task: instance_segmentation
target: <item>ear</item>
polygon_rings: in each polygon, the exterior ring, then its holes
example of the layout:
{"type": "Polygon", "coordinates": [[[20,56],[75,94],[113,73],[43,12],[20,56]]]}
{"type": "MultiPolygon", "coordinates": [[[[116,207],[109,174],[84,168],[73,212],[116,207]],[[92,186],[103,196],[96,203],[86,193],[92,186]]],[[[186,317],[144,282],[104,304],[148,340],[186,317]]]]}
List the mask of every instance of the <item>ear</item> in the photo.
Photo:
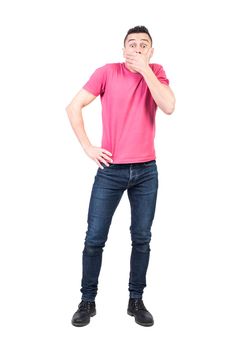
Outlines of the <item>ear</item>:
{"type": "Polygon", "coordinates": [[[150,48],[147,54],[149,60],[153,55],[154,51],[154,48],[150,48]]]}

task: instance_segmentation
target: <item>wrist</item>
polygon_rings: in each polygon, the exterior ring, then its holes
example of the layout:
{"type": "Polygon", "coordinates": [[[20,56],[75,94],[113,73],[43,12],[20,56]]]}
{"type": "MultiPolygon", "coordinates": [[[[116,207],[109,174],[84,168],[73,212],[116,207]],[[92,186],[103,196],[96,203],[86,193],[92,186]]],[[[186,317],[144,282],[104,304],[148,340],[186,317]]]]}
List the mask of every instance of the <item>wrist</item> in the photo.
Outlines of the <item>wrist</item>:
{"type": "Polygon", "coordinates": [[[83,145],[82,146],[84,151],[87,152],[90,147],[92,147],[92,144],[85,144],[83,145]]]}

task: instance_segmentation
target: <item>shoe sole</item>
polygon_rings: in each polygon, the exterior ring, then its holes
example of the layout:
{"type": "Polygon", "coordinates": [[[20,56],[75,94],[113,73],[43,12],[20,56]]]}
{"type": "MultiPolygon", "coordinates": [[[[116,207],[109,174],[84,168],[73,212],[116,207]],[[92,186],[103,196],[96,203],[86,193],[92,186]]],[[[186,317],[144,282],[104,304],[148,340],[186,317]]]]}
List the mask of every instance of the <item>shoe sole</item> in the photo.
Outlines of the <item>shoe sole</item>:
{"type": "MultiPolygon", "coordinates": [[[[140,325],[143,326],[147,327],[152,326],[153,326],[154,322],[154,321],[150,323],[142,323],[136,320],[136,318],[135,318],[135,322],[140,325]]],[[[127,314],[131,316],[134,316],[135,317],[135,316],[132,312],[128,311],[127,310],[127,314]]]]}
{"type": "MultiPolygon", "coordinates": [[[[72,321],[71,322],[73,326],[78,327],[82,327],[88,325],[90,323],[90,319],[88,322],[84,323],[76,323],[72,321]]],[[[94,311],[91,315],[90,313],[90,317],[92,317],[96,315],[96,311],[94,311]]]]}

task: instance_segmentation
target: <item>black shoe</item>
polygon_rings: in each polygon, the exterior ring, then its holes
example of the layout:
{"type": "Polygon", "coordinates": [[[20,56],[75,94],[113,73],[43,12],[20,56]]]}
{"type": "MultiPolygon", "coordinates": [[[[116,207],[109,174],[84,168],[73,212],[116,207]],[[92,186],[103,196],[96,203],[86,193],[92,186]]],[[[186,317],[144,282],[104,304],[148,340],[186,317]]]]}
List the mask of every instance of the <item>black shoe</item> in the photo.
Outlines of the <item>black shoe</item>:
{"type": "Polygon", "coordinates": [[[90,321],[90,317],[92,317],[96,315],[96,313],[95,302],[85,301],[82,300],[80,304],[78,305],[78,309],[74,314],[71,321],[72,325],[75,326],[79,327],[86,326],[90,321]]]}
{"type": "Polygon", "coordinates": [[[135,318],[135,322],[143,326],[152,326],[154,323],[153,317],[151,314],[145,307],[142,299],[135,299],[131,298],[130,297],[127,311],[128,315],[136,317],[135,318]]]}

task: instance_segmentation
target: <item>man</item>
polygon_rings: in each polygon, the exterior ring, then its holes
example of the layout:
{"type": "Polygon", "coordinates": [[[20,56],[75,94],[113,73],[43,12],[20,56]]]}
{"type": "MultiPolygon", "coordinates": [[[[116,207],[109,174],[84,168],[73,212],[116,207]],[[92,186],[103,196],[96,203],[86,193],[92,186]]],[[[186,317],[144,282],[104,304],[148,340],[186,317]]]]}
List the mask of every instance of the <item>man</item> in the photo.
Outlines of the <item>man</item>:
{"type": "Polygon", "coordinates": [[[73,129],[86,154],[97,163],[98,167],[91,194],[88,213],[88,222],[83,253],[83,272],[81,284],[82,299],[72,319],[72,325],[77,326],[85,326],[90,322],[90,318],[96,314],[95,298],[97,294],[98,279],[101,267],[103,249],[105,245],[113,215],[126,189],[131,207],[131,224],[130,228],[132,244],[130,263],[128,314],[135,317],[135,321],[142,326],[152,326],[154,322],[153,317],[144,305],[142,297],[143,291],[146,286],[146,274],[148,266],[150,252],[151,228],[155,211],[158,186],[158,174],[154,147],[155,125],[155,114],[158,106],[165,114],[170,114],[174,111],[175,99],[162,65],[148,63],[153,54],[152,39],[147,28],[143,26],[137,26],[128,30],[124,40],[123,56],[126,62],[107,64],[95,70],[91,77],[66,108],[67,113],[73,129]],[[103,124],[102,147],[93,146],[87,136],[83,125],[82,109],[100,95],[102,105],[102,120],[103,124]]]}

